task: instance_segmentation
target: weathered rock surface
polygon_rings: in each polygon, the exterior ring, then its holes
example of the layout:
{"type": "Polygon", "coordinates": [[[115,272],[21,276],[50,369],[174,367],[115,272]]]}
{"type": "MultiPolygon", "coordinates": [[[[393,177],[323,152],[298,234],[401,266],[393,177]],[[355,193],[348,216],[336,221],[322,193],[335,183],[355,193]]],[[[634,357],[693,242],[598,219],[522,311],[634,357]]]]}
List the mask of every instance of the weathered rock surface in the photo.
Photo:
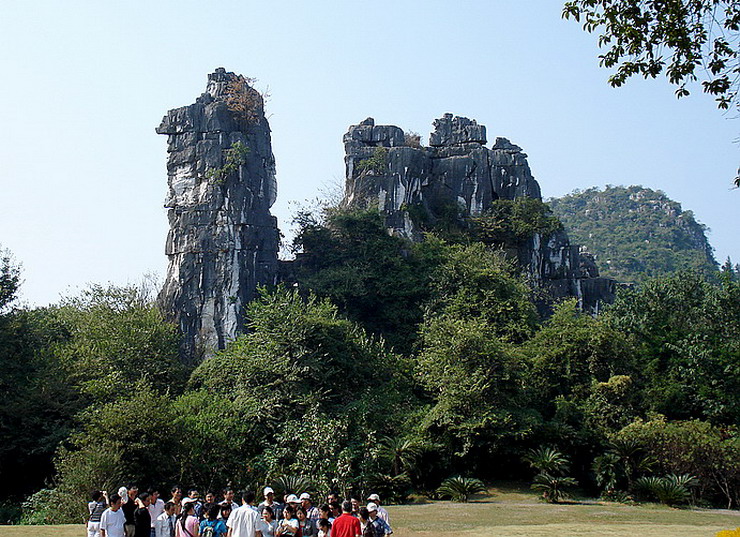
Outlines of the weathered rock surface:
{"type": "MultiPolygon", "coordinates": [[[[376,208],[384,215],[386,224],[390,232],[419,241],[422,235],[420,220],[432,225],[445,219],[481,215],[498,199],[513,199],[524,196],[541,199],[540,187],[530,171],[525,152],[505,138],[497,138],[491,148],[487,148],[486,128],[473,120],[447,114],[435,121],[429,147],[406,146],[403,130],[395,126],[376,125],[371,117],[351,127],[344,136],[346,175],[344,207],[376,208]]],[[[577,245],[571,244],[566,231],[558,231],[547,237],[536,234],[527,243],[511,253],[522,267],[526,267],[532,281],[539,287],[544,288],[551,299],[576,296],[585,310],[598,311],[601,302],[613,301],[616,285],[613,280],[600,278],[593,257],[580,253],[577,245]]]]}
{"type": "Polygon", "coordinates": [[[183,336],[182,356],[185,361],[196,361],[223,347],[240,332],[244,324],[244,306],[254,298],[257,285],[275,283],[279,237],[276,219],[269,213],[276,196],[275,162],[271,146],[270,127],[264,115],[261,95],[247,85],[241,86],[252,109],[245,113],[227,104],[227,97],[234,92],[235,74],[220,68],[208,76],[207,90],[193,104],[169,111],[155,132],[169,136],[167,165],[169,192],[165,203],[170,226],[166,247],[169,263],[166,281],[159,297],[162,306],[180,326],[183,336]],[[224,169],[229,151],[236,142],[246,147],[244,156],[230,173],[214,176],[213,170],[224,169]]]}

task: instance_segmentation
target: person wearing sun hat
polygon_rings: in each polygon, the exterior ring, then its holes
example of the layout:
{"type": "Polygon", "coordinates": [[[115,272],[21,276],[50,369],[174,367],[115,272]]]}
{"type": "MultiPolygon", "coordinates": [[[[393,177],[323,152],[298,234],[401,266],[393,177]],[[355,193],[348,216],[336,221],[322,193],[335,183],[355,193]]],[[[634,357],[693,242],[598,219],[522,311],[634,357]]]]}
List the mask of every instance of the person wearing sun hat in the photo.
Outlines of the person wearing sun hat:
{"type": "Polygon", "coordinates": [[[387,522],[378,516],[378,512],[379,506],[372,502],[367,505],[367,509],[370,519],[370,523],[372,526],[376,537],[384,537],[392,534],[393,531],[387,522]]]}
{"type": "Polygon", "coordinates": [[[380,499],[377,493],[372,493],[367,499],[371,502],[377,505],[377,516],[383,520],[389,525],[390,525],[389,515],[388,511],[384,509],[381,505],[380,499]]]}
{"type": "Polygon", "coordinates": [[[258,505],[258,511],[261,513],[264,507],[270,507],[273,511],[274,516],[275,520],[282,520],[282,516],[283,506],[279,503],[274,500],[274,491],[271,487],[267,486],[263,489],[263,495],[265,500],[258,505]]]}
{"type": "Polygon", "coordinates": [[[309,493],[305,492],[300,495],[299,499],[301,503],[301,507],[305,510],[307,517],[312,520],[316,521],[320,518],[320,514],[318,508],[312,505],[311,496],[309,493]]]}

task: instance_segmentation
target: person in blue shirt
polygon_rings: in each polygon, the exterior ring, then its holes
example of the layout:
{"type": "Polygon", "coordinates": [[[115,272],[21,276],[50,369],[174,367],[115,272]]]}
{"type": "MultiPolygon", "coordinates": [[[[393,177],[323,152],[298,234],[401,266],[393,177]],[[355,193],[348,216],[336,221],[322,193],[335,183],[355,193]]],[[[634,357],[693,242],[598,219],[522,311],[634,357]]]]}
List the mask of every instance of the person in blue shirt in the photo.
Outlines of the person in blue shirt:
{"type": "Polygon", "coordinates": [[[199,530],[199,535],[202,537],[221,537],[225,536],[228,530],[224,521],[218,518],[221,510],[221,506],[213,502],[209,507],[206,518],[200,523],[199,530]]]}

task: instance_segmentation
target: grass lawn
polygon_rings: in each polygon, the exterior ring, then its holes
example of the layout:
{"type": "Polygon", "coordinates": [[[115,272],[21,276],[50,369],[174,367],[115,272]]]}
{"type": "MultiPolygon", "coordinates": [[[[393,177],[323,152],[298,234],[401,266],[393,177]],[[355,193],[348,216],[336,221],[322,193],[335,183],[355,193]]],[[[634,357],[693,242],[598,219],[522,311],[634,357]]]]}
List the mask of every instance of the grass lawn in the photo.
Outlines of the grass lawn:
{"type": "MultiPolygon", "coordinates": [[[[675,509],[654,505],[633,506],[587,501],[553,505],[540,502],[529,490],[513,487],[499,487],[490,489],[490,494],[477,496],[469,503],[434,502],[388,507],[395,532],[393,537],[439,537],[443,536],[486,537],[588,537],[595,536],[622,537],[713,537],[720,530],[733,529],[740,526],[740,511],[675,509]]],[[[81,525],[61,526],[0,526],[0,537],[86,537],[85,527],[81,525]]]]}
{"type": "Polygon", "coordinates": [[[528,490],[515,487],[490,488],[489,495],[477,496],[468,504],[445,502],[432,502],[416,505],[392,506],[388,508],[396,537],[458,536],[475,537],[587,537],[598,536],[621,537],[713,537],[720,530],[733,529],[740,526],[740,512],[721,510],[674,509],[656,505],[629,506],[618,504],[592,501],[564,504],[548,504],[541,502],[528,490]]]}

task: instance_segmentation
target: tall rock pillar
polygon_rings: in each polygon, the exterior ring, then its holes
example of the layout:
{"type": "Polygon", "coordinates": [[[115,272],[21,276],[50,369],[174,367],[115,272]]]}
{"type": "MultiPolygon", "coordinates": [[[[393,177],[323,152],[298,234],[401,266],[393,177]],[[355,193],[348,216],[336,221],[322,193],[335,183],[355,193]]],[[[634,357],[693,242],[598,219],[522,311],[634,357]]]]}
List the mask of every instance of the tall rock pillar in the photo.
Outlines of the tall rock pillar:
{"type": "Polygon", "coordinates": [[[269,123],[265,117],[261,95],[249,85],[249,80],[220,68],[208,76],[207,90],[193,104],[169,111],[155,132],[168,136],[168,194],[165,205],[170,225],[166,247],[169,264],[165,283],[159,297],[160,304],[179,325],[183,333],[182,356],[184,361],[194,363],[222,348],[243,330],[245,305],[253,299],[257,285],[274,283],[277,271],[277,256],[279,237],[276,220],[269,211],[276,197],[275,160],[272,152],[269,123]]]}

